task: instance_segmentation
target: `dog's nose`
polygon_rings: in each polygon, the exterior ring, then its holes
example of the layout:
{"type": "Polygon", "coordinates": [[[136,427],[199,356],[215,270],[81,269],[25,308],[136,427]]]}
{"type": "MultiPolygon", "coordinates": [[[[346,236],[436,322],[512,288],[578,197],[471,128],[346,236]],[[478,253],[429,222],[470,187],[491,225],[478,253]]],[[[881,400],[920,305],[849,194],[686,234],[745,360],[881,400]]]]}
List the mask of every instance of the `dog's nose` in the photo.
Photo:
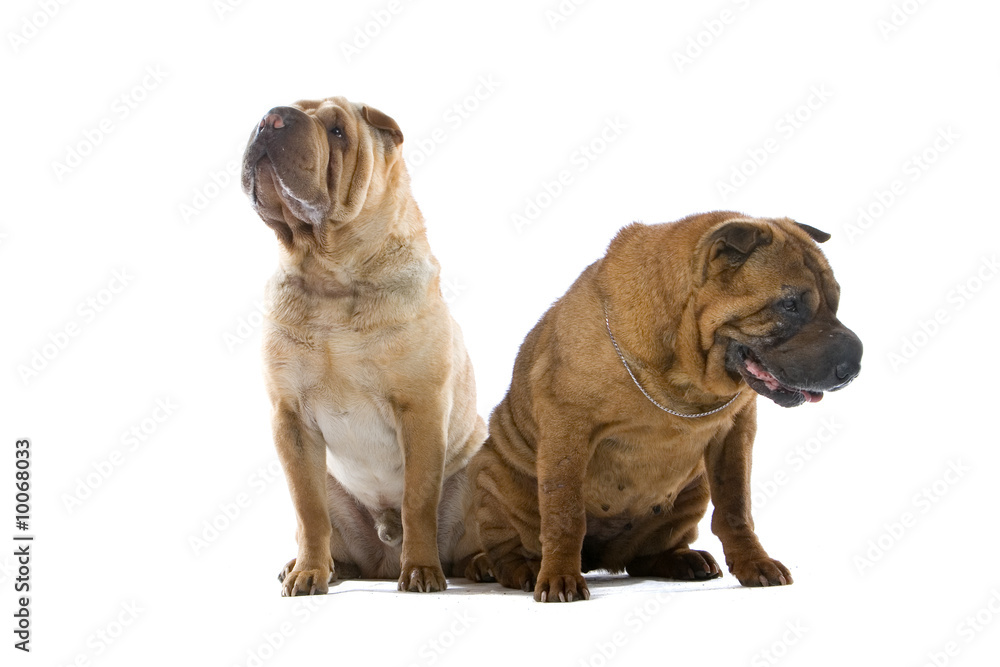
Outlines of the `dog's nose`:
{"type": "Polygon", "coordinates": [[[257,133],[268,132],[288,127],[294,124],[296,116],[302,113],[296,109],[291,107],[280,107],[275,107],[268,111],[258,124],[257,133]]]}
{"type": "Polygon", "coordinates": [[[280,115],[276,113],[269,113],[259,122],[258,130],[262,130],[266,127],[277,129],[284,127],[284,122],[280,115]]]}
{"type": "Polygon", "coordinates": [[[839,358],[834,368],[834,374],[838,383],[831,391],[845,387],[855,379],[860,372],[863,347],[859,338],[851,331],[845,328],[840,334],[839,358]]]}
{"type": "Polygon", "coordinates": [[[837,365],[835,369],[835,375],[839,383],[831,387],[828,391],[837,391],[844,388],[853,382],[860,372],[860,364],[848,362],[844,362],[837,365]]]}
{"type": "Polygon", "coordinates": [[[859,370],[859,364],[853,364],[849,362],[843,362],[838,364],[835,370],[836,376],[839,380],[847,380],[848,378],[853,379],[853,376],[857,375],[859,370]]]}

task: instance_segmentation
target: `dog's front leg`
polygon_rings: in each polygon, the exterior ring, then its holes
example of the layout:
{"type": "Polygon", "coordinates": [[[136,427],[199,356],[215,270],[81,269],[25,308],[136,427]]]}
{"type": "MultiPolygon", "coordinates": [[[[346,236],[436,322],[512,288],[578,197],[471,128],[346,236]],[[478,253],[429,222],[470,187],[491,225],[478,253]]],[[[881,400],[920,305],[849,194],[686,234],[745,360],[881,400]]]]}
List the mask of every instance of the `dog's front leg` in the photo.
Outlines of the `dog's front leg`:
{"type": "Polygon", "coordinates": [[[310,433],[294,410],[286,405],[278,405],[275,410],[272,422],[275,445],[287,480],[298,521],[297,539],[298,545],[297,558],[289,563],[282,575],[282,596],[325,594],[336,575],[330,549],[331,528],[326,485],[326,458],[325,443],[310,433]]]}
{"type": "Polygon", "coordinates": [[[752,401],[736,416],[733,426],[723,438],[718,438],[710,444],[705,458],[714,510],[711,523],[712,531],[721,539],[728,568],[743,586],[766,586],[792,584],[791,574],[783,564],[769,557],[756,536],[751,514],[750,489],[751,455],[756,429],[756,404],[752,401]]]}
{"type": "Polygon", "coordinates": [[[540,428],[537,459],[538,493],[540,519],[541,563],[534,591],[534,600],[542,602],[570,602],[590,598],[590,593],[581,571],[581,552],[586,530],[586,512],[584,498],[585,473],[592,451],[586,429],[588,422],[583,416],[558,413],[556,409],[549,407],[550,414],[555,412],[540,428]]]}
{"type": "Polygon", "coordinates": [[[398,425],[398,434],[404,461],[404,485],[402,511],[403,536],[401,558],[401,572],[397,588],[402,591],[432,592],[444,590],[447,586],[438,551],[438,508],[442,487],[446,447],[446,434],[444,401],[435,396],[421,396],[404,401],[396,400],[394,404],[398,425]]]}

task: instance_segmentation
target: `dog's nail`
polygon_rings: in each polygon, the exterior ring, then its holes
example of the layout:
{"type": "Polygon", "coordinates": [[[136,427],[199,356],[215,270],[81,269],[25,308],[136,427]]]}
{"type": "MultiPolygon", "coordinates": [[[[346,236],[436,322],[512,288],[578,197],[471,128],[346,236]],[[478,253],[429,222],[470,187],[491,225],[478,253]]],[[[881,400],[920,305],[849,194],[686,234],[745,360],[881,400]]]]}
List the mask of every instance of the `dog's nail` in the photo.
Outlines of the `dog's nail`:
{"type": "Polygon", "coordinates": [[[762,586],[766,586],[765,587],[769,585],[769,583],[766,577],[762,574],[760,575],[759,576],[759,580],[762,586]]]}
{"type": "Polygon", "coordinates": [[[540,601],[544,603],[545,602],[547,602],[547,593],[546,591],[542,591],[540,595],[540,601]]]}
{"type": "Polygon", "coordinates": [[[584,600],[589,600],[590,596],[589,589],[585,588],[581,591],[584,600]]]}
{"type": "Polygon", "coordinates": [[[574,598],[572,592],[567,592],[565,597],[565,601],[570,602],[572,602],[574,598]]]}

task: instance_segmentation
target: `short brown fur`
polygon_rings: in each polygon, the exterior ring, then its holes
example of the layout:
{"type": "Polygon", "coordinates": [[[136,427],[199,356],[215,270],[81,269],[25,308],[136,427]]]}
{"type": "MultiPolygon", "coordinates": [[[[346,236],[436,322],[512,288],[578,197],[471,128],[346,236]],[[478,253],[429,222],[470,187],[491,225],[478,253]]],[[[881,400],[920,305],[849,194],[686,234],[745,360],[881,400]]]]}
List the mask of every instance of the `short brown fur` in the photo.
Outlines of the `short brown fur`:
{"type": "Polygon", "coordinates": [[[633,575],[695,580],[722,574],[710,554],[689,548],[711,497],[715,506],[711,529],[721,540],[729,568],[744,586],[791,584],[789,569],[769,557],[755,535],[749,497],[751,450],[756,428],[756,394],[726,366],[727,345],[774,325],[762,308],[791,284],[808,289],[821,312],[836,312],[839,290],[827,263],[806,228],[786,219],[753,219],[734,212],[714,212],[663,225],[633,224],[623,229],[611,243],[605,257],[589,266],[528,334],[516,359],[510,390],[491,415],[489,439],[470,464],[481,540],[498,581],[508,587],[533,590],[536,601],[572,600],[590,597],[582,572],[594,569],[624,570],[633,575]],[[731,405],[712,415],[688,420],[666,413],[644,396],[626,371],[610,340],[605,312],[618,345],[643,388],[658,402],[687,415],[715,409],[739,394],[731,405]]]}

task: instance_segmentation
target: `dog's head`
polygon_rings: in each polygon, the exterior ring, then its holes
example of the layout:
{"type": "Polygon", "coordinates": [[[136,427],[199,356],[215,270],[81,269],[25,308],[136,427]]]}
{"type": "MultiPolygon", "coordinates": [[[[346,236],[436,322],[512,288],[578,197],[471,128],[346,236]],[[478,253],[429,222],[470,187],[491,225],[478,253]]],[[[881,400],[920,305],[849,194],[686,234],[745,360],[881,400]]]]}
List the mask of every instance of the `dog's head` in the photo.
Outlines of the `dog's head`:
{"type": "Polygon", "coordinates": [[[394,119],[371,107],[350,102],[340,96],[320,100],[300,101],[290,106],[279,106],[268,111],[253,130],[244,154],[242,170],[242,186],[260,217],[271,227],[285,246],[321,239],[325,226],[348,223],[362,215],[392,205],[390,184],[405,177],[400,151],[403,135],[394,119]]]}
{"type": "Polygon", "coordinates": [[[842,389],[859,374],[863,345],[857,336],[836,318],[841,289],[817,243],[830,239],[828,234],[788,219],[755,219],[734,215],[711,224],[700,237],[695,255],[696,309],[701,338],[719,351],[726,370],[733,379],[742,378],[753,390],[786,408],[820,400],[824,392],[842,389]]]}

